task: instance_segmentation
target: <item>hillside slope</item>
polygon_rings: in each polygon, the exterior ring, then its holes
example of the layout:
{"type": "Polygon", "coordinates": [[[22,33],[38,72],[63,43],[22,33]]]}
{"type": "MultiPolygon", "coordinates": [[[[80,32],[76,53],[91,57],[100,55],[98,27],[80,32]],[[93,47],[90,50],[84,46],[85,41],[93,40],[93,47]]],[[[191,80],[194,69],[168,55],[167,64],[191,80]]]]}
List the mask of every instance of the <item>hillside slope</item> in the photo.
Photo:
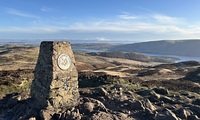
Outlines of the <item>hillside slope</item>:
{"type": "Polygon", "coordinates": [[[170,55],[187,56],[200,56],[200,40],[165,40],[161,41],[156,41],[146,42],[130,44],[116,46],[110,49],[110,51],[116,51],[131,52],[135,52],[146,53],[155,54],[170,55]]]}
{"type": "Polygon", "coordinates": [[[55,120],[88,120],[88,118],[92,120],[171,120],[199,120],[200,118],[200,68],[200,62],[191,61],[169,64],[163,64],[152,62],[144,62],[132,60],[140,57],[145,60],[144,58],[148,59],[148,57],[135,53],[110,52],[98,53],[94,56],[83,52],[77,51],[75,52],[76,66],[78,70],[79,91],[80,95],[80,102],[77,106],[70,108],[63,112],[55,112],[50,108],[41,109],[36,106],[35,100],[30,97],[30,88],[31,84],[34,79],[34,68],[39,51],[39,47],[28,47],[16,45],[7,45],[0,48],[1,52],[0,57],[0,120],[15,120],[20,119],[25,120],[29,119],[30,120],[50,119],[55,120]],[[131,58],[129,59],[122,59],[124,58],[131,58]]]}
{"type": "Polygon", "coordinates": [[[133,60],[144,62],[155,62],[170,63],[174,63],[177,58],[163,57],[159,57],[147,56],[139,53],[133,52],[123,53],[125,52],[119,52],[113,51],[115,52],[97,52],[87,53],[90,55],[95,56],[99,56],[113,58],[119,58],[133,60]]]}

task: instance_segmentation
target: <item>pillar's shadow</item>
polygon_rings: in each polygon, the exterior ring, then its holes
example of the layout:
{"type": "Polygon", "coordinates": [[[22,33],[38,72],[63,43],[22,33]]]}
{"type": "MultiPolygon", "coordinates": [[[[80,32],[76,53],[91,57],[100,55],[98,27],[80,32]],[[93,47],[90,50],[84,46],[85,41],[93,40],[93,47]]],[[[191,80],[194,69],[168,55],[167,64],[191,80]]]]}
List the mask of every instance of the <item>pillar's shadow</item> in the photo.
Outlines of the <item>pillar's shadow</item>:
{"type": "Polygon", "coordinates": [[[44,110],[46,106],[47,108],[47,104],[49,96],[50,85],[52,81],[53,77],[53,62],[52,58],[53,54],[53,42],[49,42],[46,44],[47,42],[42,42],[40,46],[40,51],[35,69],[34,75],[34,79],[32,82],[31,89],[30,91],[31,97],[27,99],[21,101],[17,99],[20,95],[21,94],[17,93],[8,94],[0,100],[0,120],[17,120],[19,119],[24,120],[29,119],[33,117],[40,120],[40,119],[44,119],[40,113],[43,108],[44,110]]]}

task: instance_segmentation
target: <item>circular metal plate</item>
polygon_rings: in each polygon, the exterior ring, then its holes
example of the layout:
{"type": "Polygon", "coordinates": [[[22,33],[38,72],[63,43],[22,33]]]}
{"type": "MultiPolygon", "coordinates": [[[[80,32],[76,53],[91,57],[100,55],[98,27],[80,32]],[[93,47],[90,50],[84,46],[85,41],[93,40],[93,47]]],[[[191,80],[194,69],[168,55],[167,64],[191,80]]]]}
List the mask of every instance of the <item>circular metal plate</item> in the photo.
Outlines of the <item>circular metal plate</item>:
{"type": "Polygon", "coordinates": [[[67,70],[71,65],[71,57],[70,59],[69,55],[65,54],[60,54],[58,58],[58,62],[57,60],[59,68],[63,70],[67,70]]]}

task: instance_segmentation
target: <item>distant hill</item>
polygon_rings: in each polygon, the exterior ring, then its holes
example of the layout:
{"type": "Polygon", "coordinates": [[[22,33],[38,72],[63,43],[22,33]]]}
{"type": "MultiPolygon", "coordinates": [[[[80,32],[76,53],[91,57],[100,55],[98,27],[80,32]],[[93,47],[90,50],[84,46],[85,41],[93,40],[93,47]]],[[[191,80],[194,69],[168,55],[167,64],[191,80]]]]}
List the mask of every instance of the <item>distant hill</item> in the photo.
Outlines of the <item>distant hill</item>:
{"type": "Polygon", "coordinates": [[[118,44],[104,43],[78,43],[74,44],[71,44],[72,48],[72,49],[77,51],[78,50],[79,51],[92,52],[96,51],[94,52],[99,51],[106,51],[115,46],[120,45],[118,44]]]}
{"type": "Polygon", "coordinates": [[[110,49],[110,51],[115,51],[132,52],[146,53],[153,54],[172,55],[185,56],[193,56],[200,57],[200,40],[163,40],[161,41],[157,41],[145,42],[130,44],[121,45],[115,46],[110,49]]]}
{"type": "Polygon", "coordinates": [[[174,61],[178,58],[166,57],[152,57],[144,55],[139,53],[133,52],[126,53],[122,52],[117,52],[113,51],[115,52],[96,52],[86,53],[93,56],[100,56],[112,58],[119,58],[133,60],[145,62],[160,62],[167,63],[171,63],[176,62],[174,61]]]}

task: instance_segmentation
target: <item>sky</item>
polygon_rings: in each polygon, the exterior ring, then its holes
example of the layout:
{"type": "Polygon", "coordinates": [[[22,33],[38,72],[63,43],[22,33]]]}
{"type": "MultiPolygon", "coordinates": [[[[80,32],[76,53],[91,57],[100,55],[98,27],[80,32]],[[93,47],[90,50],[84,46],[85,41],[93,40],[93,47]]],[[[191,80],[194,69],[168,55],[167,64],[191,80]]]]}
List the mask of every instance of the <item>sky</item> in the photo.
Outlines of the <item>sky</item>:
{"type": "Polygon", "coordinates": [[[18,40],[23,39],[61,39],[78,40],[111,41],[119,41],[123,42],[127,41],[132,42],[137,42],[157,40],[165,40],[188,39],[200,39],[200,17],[199,13],[200,9],[200,0],[0,0],[0,40],[14,39],[18,40]]]}

